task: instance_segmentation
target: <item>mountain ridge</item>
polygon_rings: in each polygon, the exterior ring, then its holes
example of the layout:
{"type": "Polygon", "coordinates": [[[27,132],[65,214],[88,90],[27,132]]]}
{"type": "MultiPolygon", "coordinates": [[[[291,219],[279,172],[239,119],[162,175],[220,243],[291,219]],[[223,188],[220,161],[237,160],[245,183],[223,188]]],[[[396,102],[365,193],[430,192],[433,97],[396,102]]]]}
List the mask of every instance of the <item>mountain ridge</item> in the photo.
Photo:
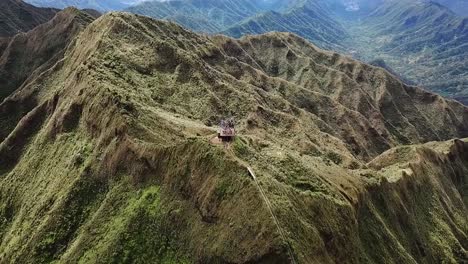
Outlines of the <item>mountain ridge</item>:
{"type": "Polygon", "coordinates": [[[41,24],[51,19],[59,10],[50,8],[39,8],[28,4],[22,1],[18,0],[5,0],[0,3],[0,38],[5,37],[10,37],[18,33],[28,31],[41,24]]]}
{"type": "Polygon", "coordinates": [[[44,70],[51,66],[61,59],[65,49],[77,34],[94,19],[89,13],[72,8],[69,8],[59,12],[49,21],[42,24],[28,32],[19,34],[6,40],[3,52],[0,48],[0,101],[1,101],[18,89],[27,78],[31,77],[32,73],[38,69],[44,70]],[[44,35],[50,36],[46,41],[38,41],[44,35]]]}
{"type": "Polygon", "coordinates": [[[237,38],[245,34],[259,34],[271,31],[291,32],[313,41],[322,47],[339,51],[345,50],[347,34],[343,28],[330,17],[325,14],[320,9],[316,10],[310,8],[305,5],[290,9],[284,13],[279,13],[274,11],[270,11],[248,19],[223,31],[224,34],[237,38]]]}
{"type": "Polygon", "coordinates": [[[127,11],[175,21],[198,32],[217,33],[226,34],[236,38],[248,34],[259,34],[271,31],[292,32],[308,39],[322,48],[330,49],[351,55],[358,59],[369,62],[381,59],[399,76],[411,83],[417,84],[447,97],[465,100],[467,90],[464,62],[467,51],[465,43],[468,35],[466,18],[458,16],[447,8],[436,2],[394,1],[385,1],[370,3],[363,1],[351,1],[347,4],[354,3],[362,7],[356,11],[346,11],[343,1],[305,1],[282,2],[258,9],[254,9],[254,14],[247,14],[229,23],[228,27],[216,25],[220,20],[214,16],[208,22],[203,15],[193,15],[201,11],[195,7],[191,7],[189,11],[183,9],[185,1],[177,1],[179,7],[175,7],[171,12],[175,13],[180,12],[176,18],[159,14],[164,3],[147,3],[143,9],[136,5],[127,11]]]}
{"type": "Polygon", "coordinates": [[[450,14],[447,8],[429,3],[414,4],[409,6],[405,3],[389,4],[382,6],[369,15],[368,20],[362,27],[358,27],[359,32],[365,32],[361,46],[366,46],[368,51],[359,53],[368,58],[366,52],[370,51],[370,55],[377,54],[383,58],[390,67],[412,82],[444,95],[454,97],[464,97],[467,90],[466,75],[463,70],[466,63],[465,59],[467,51],[465,43],[468,38],[468,19],[460,18],[450,14]]]}
{"type": "Polygon", "coordinates": [[[117,0],[119,1],[111,0],[103,0],[99,1],[89,0],[26,0],[26,2],[39,7],[50,7],[54,8],[63,9],[70,7],[75,7],[79,9],[92,9],[97,10],[100,12],[105,12],[115,10],[120,10],[139,3],[143,1],[137,0],[117,0]]]}
{"type": "Polygon", "coordinates": [[[466,180],[468,142],[449,138],[467,137],[468,109],[461,104],[404,84],[381,68],[366,65],[336,53],[321,50],[294,34],[272,33],[237,40],[223,36],[198,35],[174,24],[126,13],[110,13],[102,16],[85,28],[67,50],[62,60],[36,78],[31,79],[0,104],[0,125],[11,121],[3,119],[13,106],[29,100],[33,106],[19,118],[0,143],[0,262],[83,262],[127,260],[131,262],[272,263],[293,262],[285,247],[290,247],[297,263],[371,262],[460,261],[466,256],[466,180]],[[211,143],[216,134],[215,124],[227,115],[237,119],[238,138],[227,148],[211,143]],[[248,175],[246,163],[253,169],[286,236],[286,242],[282,241],[257,187],[248,175]]]}
{"type": "Polygon", "coordinates": [[[149,1],[136,6],[130,7],[124,11],[142,15],[146,15],[154,18],[174,21],[193,30],[207,31],[211,33],[219,32],[233,24],[234,24],[263,10],[263,7],[255,2],[244,0],[240,1],[226,0],[219,1],[209,0],[204,1],[190,0],[179,0],[177,1],[149,1]],[[188,16],[193,20],[202,21],[208,25],[196,26],[198,23],[193,24],[193,21],[187,20],[188,16]]]}
{"type": "Polygon", "coordinates": [[[436,2],[448,8],[459,15],[466,17],[468,13],[468,3],[467,1],[459,0],[437,0],[433,2],[436,2]]]}

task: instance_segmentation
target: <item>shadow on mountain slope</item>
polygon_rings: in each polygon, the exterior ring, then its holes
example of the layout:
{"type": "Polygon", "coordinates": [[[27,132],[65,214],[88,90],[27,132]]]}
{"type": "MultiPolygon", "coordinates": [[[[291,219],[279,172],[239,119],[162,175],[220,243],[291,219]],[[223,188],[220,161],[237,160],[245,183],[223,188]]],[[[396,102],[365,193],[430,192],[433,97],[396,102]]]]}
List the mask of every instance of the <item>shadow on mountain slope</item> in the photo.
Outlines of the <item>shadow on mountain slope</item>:
{"type": "Polygon", "coordinates": [[[451,138],[467,137],[468,110],[461,104],[404,84],[380,68],[366,65],[335,53],[323,51],[293,34],[273,33],[236,40],[221,36],[209,37],[189,32],[174,24],[123,13],[110,13],[99,18],[83,30],[65,52],[62,61],[29,81],[0,105],[0,126],[13,122],[5,117],[22,102],[34,102],[0,143],[0,262],[21,263],[75,262],[192,263],[286,263],[343,263],[460,262],[466,259],[467,237],[466,185],[468,142],[451,138]],[[227,149],[211,144],[218,120],[227,116],[236,117],[239,136],[227,149]],[[246,165],[254,170],[285,236],[283,240],[257,187],[248,175],[246,165]]]}

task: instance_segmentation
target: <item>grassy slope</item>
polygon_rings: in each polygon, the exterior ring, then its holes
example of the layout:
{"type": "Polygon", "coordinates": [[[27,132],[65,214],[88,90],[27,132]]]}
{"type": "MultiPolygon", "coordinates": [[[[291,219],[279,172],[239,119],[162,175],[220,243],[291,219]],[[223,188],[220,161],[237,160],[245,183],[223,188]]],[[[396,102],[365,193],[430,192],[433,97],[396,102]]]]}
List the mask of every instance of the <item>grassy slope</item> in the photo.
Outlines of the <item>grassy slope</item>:
{"type": "Polygon", "coordinates": [[[126,11],[138,14],[149,16],[154,18],[163,19],[174,21],[188,28],[196,31],[213,33],[221,31],[228,27],[241,21],[263,10],[262,6],[252,1],[238,1],[226,0],[220,1],[210,0],[206,1],[188,0],[186,1],[174,1],[160,2],[156,1],[150,2],[144,2],[136,6],[128,8],[126,11]]]}
{"type": "Polygon", "coordinates": [[[30,30],[39,25],[46,22],[52,18],[59,10],[55,9],[47,8],[38,8],[34,6],[28,4],[21,1],[11,0],[5,0],[0,3],[0,37],[6,37],[15,35],[21,32],[25,32],[30,30]]]}
{"type": "Polygon", "coordinates": [[[273,31],[286,32],[291,32],[308,39],[315,43],[321,47],[334,50],[345,50],[347,45],[346,41],[347,37],[346,31],[337,23],[322,9],[317,6],[310,7],[306,5],[301,5],[280,13],[272,11],[260,14],[233,26],[222,32],[223,33],[237,38],[248,34],[260,34],[273,31]]]}
{"type": "Polygon", "coordinates": [[[212,33],[218,31],[236,38],[248,34],[257,34],[274,31],[292,32],[314,42],[320,47],[348,53],[366,61],[382,59],[400,76],[404,79],[446,96],[466,102],[467,94],[465,61],[467,49],[467,36],[466,19],[458,16],[449,10],[435,3],[416,3],[412,1],[388,1],[384,3],[369,3],[362,1],[362,11],[353,15],[343,9],[341,2],[295,1],[291,3],[279,2],[275,5],[249,8],[248,4],[240,2],[233,7],[229,1],[223,1],[215,7],[210,1],[206,6],[187,4],[184,0],[167,3],[144,3],[128,10],[132,12],[172,20],[196,31],[212,33]]]}
{"type": "Polygon", "coordinates": [[[47,22],[26,33],[17,35],[8,40],[8,44],[4,51],[0,53],[0,102],[20,87],[25,80],[36,70],[43,71],[53,65],[63,57],[64,50],[79,32],[95,19],[87,14],[76,9],[70,8],[58,13],[54,18],[47,22]],[[48,36],[47,41],[42,41],[43,36],[48,36]]]}
{"type": "Polygon", "coordinates": [[[289,257],[285,248],[289,245],[299,263],[363,262],[388,263],[420,261],[436,262],[461,260],[466,254],[466,211],[464,185],[466,181],[466,143],[441,143],[441,148],[423,152],[384,166],[376,160],[366,163],[383,152],[402,143],[395,131],[388,130],[384,122],[403,132],[411,144],[431,140],[418,109],[430,113],[436,137],[466,136],[466,109],[458,104],[400,83],[383,71],[336,54],[324,52],[291,34],[273,34],[236,40],[196,35],[172,24],[126,14],[110,13],[93,22],[66,52],[64,61],[56,65],[43,76],[28,83],[0,106],[3,118],[11,106],[28,99],[35,109],[23,116],[15,129],[6,131],[8,136],[0,145],[0,194],[0,227],[0,262],[45,263],[55,260],[61,263],[77,262],[176,263],[190,262],[213,263],[287,263],[289,257]],[[228,150],[208,143],[216,132],[210,125],[227,114],[237,117],[240,136],[228,150]],[[247,164],[253,167],[285,232],[287,241],[282,241],[258,191],[246,171],[247,164]],[[395,107],[400,115],[387,115],[389,104],[395,107]],[[350,135],[359,137],[364,144],[355,144],[350,135]],[[405,176],[408,166],[413,170],[413,177],[405,176]],[[449,119],[453,126],[440,126],[449,119]],[[427,197],[429,187],[436,196],[427,197]],[[384,148],[372,140],[382,140],[384,148]],[[443,171],[453,171],[449,179],[443,171]]]}

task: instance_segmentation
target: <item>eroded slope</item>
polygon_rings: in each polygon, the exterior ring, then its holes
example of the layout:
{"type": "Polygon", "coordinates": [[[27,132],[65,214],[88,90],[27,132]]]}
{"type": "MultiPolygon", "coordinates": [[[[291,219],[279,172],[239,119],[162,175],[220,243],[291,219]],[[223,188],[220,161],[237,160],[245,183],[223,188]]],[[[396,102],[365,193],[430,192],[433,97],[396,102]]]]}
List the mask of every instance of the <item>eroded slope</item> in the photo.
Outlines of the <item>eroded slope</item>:
{"type": "Polygon", "coordinates": [[[27,78],[35,78],[62,58],[65,49],[77,34],[94,20],[94,17],[85,12],[80,11],[76,9],[70,8],[60,12],[51,20],[26,33],[19,34],[11,38],[6,42],[3,52],[0,48],[0,101],[1,101],[20,87],[27,78]],[[33,73],[37,70],[36,74],[33,73]]]}
{"type": "Polygon", "coordinates": [[[50,8],[39,8],[28,4],[20,0],[3,0],[0,4],[0,38],[12,36],[17,34],[21,32],[25,32],[30,30],[39,25],[46,22],[52,18],[59,10],[50,8]]]}
{"type": "Polygon", "coordinates": [[[192,30],[203,32],[208,32],[212,33],[221,31],[259,12],[262,12],[263,8],[260,1],[255,1],[239,0],[235,1],[231,0],[206,0],[202,1],[196,0],[179,0],[175,1],[149,1],[141,3],[135,6],[130,7],[125,11],[148,16],[159,19],[165,19],[170,21],[174,21],[192,30]]]}
{"type": "Polygon", "coordinates": [[[369,60],[379,57],[383,58],[396,72],[413,82],[448,97],[456,98],[465,103],[468,89],[467,74],[468,46],[468,18],[456,15],[445,7],[433,2],[394,1],[385,3],[363,19],[359,26],[351,28],[358,44],[356,48],[363,59],[369,60]]]}
{"type": "Polygon", "coordinates": [[[24,263],[75,262],[243,263],[331,263],[461,262],[466,258],[467,238],[466,199],[467,143],[461,141],[435,142],[425,146],[407,146],[418,150],[394,157],[392,147],[467,136],[467,109],[460,104],[403,84],[386,72],[339,55],[322,51],[292,34],[270,34],[237,40],[197,35],[174,24],[128,14],[110,13],[98,19],[86,28],[66,51],[63,59],[38,78],[29,81],[0,105],[0,126],[12,122],[17,125],[4,130],[5,136],[0,145],[0,262],[24,263]],[[227,149],[210,143],[216,132],[216,123],[224,116],[236,116],[240,137],[227,149]],[[283,232],[278,230],[257,186],[247,172],[247,165],[254,170],[283,232]],[[30,107],[14,120],[5,118],[12,108],[22,106],[27,101],[30,107]]]}

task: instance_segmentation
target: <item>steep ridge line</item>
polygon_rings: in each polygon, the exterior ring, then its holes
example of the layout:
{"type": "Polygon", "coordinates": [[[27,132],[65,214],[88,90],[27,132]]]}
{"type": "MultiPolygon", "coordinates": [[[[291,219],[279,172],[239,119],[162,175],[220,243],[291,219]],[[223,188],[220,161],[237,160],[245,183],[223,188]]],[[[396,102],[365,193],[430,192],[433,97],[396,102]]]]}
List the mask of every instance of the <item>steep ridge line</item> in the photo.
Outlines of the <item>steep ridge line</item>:
{"type": "MultiPolygon", "coordinates": [[[[178,18],[162,12],[163,6],[170,5],[167,1],[155,1],[138,5],[126,11],[174,21],[195,31],[209,33],[221,33],[237,38],[251,34],[258,34],[275,31],[292,32],[313,42],[321,47],[338,51],[370,63],[376,60],[384,60],[387,69],[404,79],[406,83],[419,85],[441,94],[449,98],[453,98],[465,103],[467,102],[467,91],[465,68],[467,29],[466,18],[460,17],[448,9],[432,1],[358,1],[361,8],[358,12],[345,11],[346,4],[339,0],[330,1],[279,1],[267,8],[256,9],[243,19],[235,19],[227,28],[215,30],[195,18],[203,7],[195,7],[187,0],[178,0],[179,5],[173,7],[170,13],[179,14],[178,18]],[[193,7],[188,10],[187,6],[193,7]]],[[[209,22],[218,23],[225,20],[219,17],[212,16],[209,22]]],[[[218,4],[219,12],[229,12],[223,4],[218,4]]],[[[247,4],[239,2],[240,8],[246,8],[247,4]]],[[[232,2],[229,0],[219,0],[219,3],[232,2]]]]}
{"type": "Polygon", "coordinates": [[[26,32],[48,21],[53,18],[56,13],[61,10],[50,8],[42,8],[31,5],[20,0],[2,0],[0,3],[0,38],[7,37],[11,37],[22,32],[26,32]]]}
{"type": "Polygon", "coordinates": [[[270,213],[279,233],[284,243],[286,244],[288,252],[289,255],[293,264],[297,264],[297,262],[293,253],[289,242],[286,238],[284,231],[281,227],[279,223],[279,221],[274,212],[271,204],[263,189],[263,188],[259,183],[257,178],[252,168],[251,167],[247,167],[247,169],[254,181],[256,186],[260,193],[270,213]]]}
{"type": "Polygon", "coordinates": [[[0,55],[0,102],[22,86],[29,82],[35,77],[46,71],[50,68],[63,57],[67,49],[77,35],[88,25],[95,19],[89,13],[73,8],[68,8],[59,12],[49,21],[25,33],[19,34],[9,40],[8,45],[0,55]],[[42,41],[37,41],[44,35],[50,36],[42,41]]]}
{"type": "MultiPolygon", "coordinates": [[[[400,164],[407,168],[405,159],[383,173],[378,167],[388,167],[396,158],[385,154],[369,167],[363,162],[390,148],[403,145],[402,140],[392,140],[383,148],[378,148],[378,138],[398,133],[378,129],[385,120],[403,121],[406,113],[419,132],[425,129],[418,113],[402,106],[400,116],[371,115],[368,122],[352,108],[367,116],[372,109],[363,98],[376,98],[375,105],[384,112],[396,114],[388,105],[395,102],[407,107],[415,103],[437,113],[430,119],[443,137],[465,137],[466,108],[420,90],[413,90],[406,96],[404,86],[382,71],[339,57],[315,52],[310,55],[318,61],[349,74],[368,90],[379,90],[387,96],[349,97],[355,101],[363,101],[361,105],[348,104],[349,110],[337,102],[359,87],[324,67],[309,67],[310,73],[293,83],[281,79],[294,80],[295,65],[301,64],[282,40],[308,51],[306,43],[284,34],[260,36],[246,50],[267,70],[279,65],[283,75],[252,69],[226,55],[233,46],[226,42],[223,51],[206,36],[194,34],[172,24],[126,14],[106,14],[83,31],[76,42],[89,44],[71,46],[61,67],[46,74],[45,78],[32,80],[30,85],[39,95],[31,95],[43,108],[21,121],[13,136],[29,139],[10,144],[17,157],[5,171],[0,168],[0,219],[6,219],[6,225],[0,225],[2,262],[33,263],[49,262],[78,263],[127,259],[149,263],[159,263],[168,258],[173,263],[201,263],[246,263],[279,264],[290,263],[290,258],[270,213],[263,203],[269,204],[289,241],[298,263],[408,263],[412,260],[440,263],[444,260],[453,263],[463,258],[466,242],[466,208],[455,191],[456,183],[465,183],[467,167],[466,145],[461,145],[451,156],[428,152],[415,170],[412,178],[400,172],[400,164]],[[212,137],[214,124],[225,115],[233,115],[239,123],[240,138],[232,143],[232,151],[245,162],[241,165],[203,137],[212,137]],[[333,97],[303,91],[303,85],[314,89],[313,73],[333,82],[329,87],[331,96],[336,83],[345,92],[343,97],[333,97]],[[258,183],[267,197],[265,201],[248,175],[247,166],[261,174],[258,183]],[[100,205],[104,206],[95,221],[89,221],[100,205]],[[460,120],[455,126],[450,124],[449,113],[453,110],[451,115],[460,120]],[[394,185],[385,179],[403,179],[394,185]],[[454,168],[453,183],[447,176],[454,168]],[[108,202],[102,202],[111,189],[108,202]],[[155,252],[154,248],[161,248],[164,252],[155,252]]],[[[407,145],[430,140],[431,136],[409,137],[407,145]]],[[[1,118],[16,110],[11,106],[0,115],[0,128],[6,123],[1,118]]],[[[402,158],[407,148],[395,149],[397,158],[402,158]]],[[[406,123],[395,122],[406,137],[406,123]]],[[[25,87],[13,95],[26,99],[25,87]]],[[[0,157],[8,157],[12,151],[6,149],[0,157]]],[[[14,106],[21,105],[21,101],[8,101],[14,106]]],[[[416,157],[409,152],[408,163],[416,157]]]]}

